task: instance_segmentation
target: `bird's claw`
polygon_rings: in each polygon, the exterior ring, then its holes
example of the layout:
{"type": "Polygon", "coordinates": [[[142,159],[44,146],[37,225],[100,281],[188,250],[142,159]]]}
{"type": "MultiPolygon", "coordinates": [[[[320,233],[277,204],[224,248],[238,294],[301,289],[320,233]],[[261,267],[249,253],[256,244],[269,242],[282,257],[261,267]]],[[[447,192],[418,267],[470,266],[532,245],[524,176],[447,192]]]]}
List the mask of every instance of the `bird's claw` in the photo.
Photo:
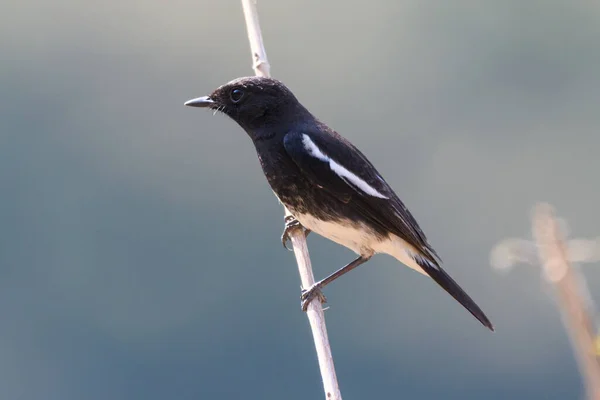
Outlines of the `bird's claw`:
{"type": "Polygon", "coordinates": [[[303,227],[300,223],[294,216],[289,215],[285,217],[285,227],[281,239],[282,244],[285,249],[292,251],[292,249],[287,247],[287,243],[290,239],[290,234],[292,230],[299,227],[304,229],[305,238],[311,231],[303,227]]]}
{"type": "Polygon", "coordinates": [[[318,298],[321,304],[324,304],[328,301],[322,292],[320,283],[315,283],[308,289],[303,289],[301,296],[301,307],[303,311],[307,311],[308,306],[315,297],[319,297],[318,298]]]}

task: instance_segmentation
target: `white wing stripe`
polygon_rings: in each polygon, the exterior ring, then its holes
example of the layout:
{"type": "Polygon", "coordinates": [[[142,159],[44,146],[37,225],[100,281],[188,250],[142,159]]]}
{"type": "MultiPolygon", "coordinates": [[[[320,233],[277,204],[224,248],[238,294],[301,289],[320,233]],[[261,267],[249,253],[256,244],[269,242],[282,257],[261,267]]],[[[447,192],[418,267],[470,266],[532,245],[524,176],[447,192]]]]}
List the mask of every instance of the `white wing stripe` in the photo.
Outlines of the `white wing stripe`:
{"type": "Polygon", "coordinates": [[[366,182],[356,175],[323,153],[311,139],[307,134],[303,134],[303,144],[308,153],[318,159],[329,164],[331,170],[341,178],[348,181],[365,193],[372,196],[384,199],[389,198],[384,195],[371,186],[366,182]]]}

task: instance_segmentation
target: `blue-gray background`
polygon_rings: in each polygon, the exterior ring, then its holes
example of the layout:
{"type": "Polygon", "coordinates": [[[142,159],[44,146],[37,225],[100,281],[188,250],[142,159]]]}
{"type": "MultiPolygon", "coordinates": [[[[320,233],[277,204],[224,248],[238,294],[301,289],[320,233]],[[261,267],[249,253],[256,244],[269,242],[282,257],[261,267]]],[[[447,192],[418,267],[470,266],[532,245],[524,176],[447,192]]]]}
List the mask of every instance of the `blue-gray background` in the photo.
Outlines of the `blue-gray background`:
{"type": "MultiPolygon", "coordinates": [[[[282,210],[265,182],[249,139],[227,118],[183,106],[184,100],[205,94],[231,78],[252,74],[244,22],[239,1],[112,1],[92,3],[67,0],[22,2],[10,0],[0,4],[0,367],[0,399],[319,399],[323,394],[307,319],[299,310],[299,281],[293,255],[281,249],[282,210]]],[[[570,348],[552,299],[534,268],[522,268],[502,277],[489,267],[489,251],[498,240],[508,236],[529,237],[529,211],[538,199],[554,203],[578,237],[599,235],[600,7],[588,0],[420,1],[262,1],[258,4],[273,75],[285,81],[307,107],[363,150],[410,207],[452,273],[496,323],[497,333],[491,334],[431,282],[383,255],[326,289],[330,304],[327,321],[344,399],[578,399],[583,393],[570,348]]],[[[308,239],[317,277],[322,277],[352,259],[352,253],[313,235],[308,239]]],[[[592,291],[599,288],[600,270],[586,268],[592,291]]]]}

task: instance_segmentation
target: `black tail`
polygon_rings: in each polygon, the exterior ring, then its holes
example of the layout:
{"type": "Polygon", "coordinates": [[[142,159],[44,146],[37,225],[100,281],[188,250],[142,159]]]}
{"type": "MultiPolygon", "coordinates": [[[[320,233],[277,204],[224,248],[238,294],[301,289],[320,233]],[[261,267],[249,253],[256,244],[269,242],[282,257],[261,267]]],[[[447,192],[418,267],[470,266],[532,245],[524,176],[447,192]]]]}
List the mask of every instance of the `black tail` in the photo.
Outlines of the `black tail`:
{"type": "Polygon", "coordinates": [[[486,327],[494,332],[494,328],[491,322],[480,308],[456,282],[441,268],[437,262],[431,261],[420,255],[413,255],[413,258],[418,265],[436,282],[471,313],[476,318],[486,327]]]}

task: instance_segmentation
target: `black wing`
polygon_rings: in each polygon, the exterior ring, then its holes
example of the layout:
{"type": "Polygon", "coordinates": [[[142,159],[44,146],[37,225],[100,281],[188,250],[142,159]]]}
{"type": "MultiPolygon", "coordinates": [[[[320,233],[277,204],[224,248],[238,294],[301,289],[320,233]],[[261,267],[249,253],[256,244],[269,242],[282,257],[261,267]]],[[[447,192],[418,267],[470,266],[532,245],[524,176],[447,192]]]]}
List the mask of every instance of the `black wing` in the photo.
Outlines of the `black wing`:
{"type": "Polygon", "coordinates": [[[375,168],[361,152],[347,140],[332,130],[325,133],[316,130],[311,132],[290,132],[284,138],[284,146],[288,154],[313,184],[324,189],[345,203],[351,202],[372,225],[380,231],[390,232],[400,237],[436,264],[440,261],[439,257],[427,242],[427,238],[410,212],[375,168]],[[353,175],[360,180],[348,179],[353,175]],[[332,160],[335,168],[327,159],[332,160]]]}

